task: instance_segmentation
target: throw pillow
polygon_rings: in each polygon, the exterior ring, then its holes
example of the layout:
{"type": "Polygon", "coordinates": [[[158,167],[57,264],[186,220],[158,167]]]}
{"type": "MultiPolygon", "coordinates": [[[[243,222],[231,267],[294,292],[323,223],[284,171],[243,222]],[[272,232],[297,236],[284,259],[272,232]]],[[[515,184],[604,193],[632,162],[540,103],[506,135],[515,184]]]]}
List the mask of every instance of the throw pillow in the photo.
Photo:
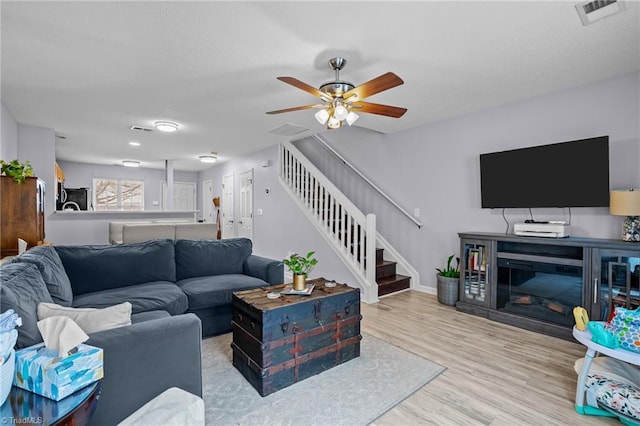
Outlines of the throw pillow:
{"type": "Polygon", "coordinates": [[[131,324],[131,313],[132,305],[128,301],[124,303],[106,308],[101,309],[93,308],[75,308],[65,307],[51,303],[39,303],[37,309],[37,314],[39,320],[54,316],[65,316],[70,318],[79,325],[82,330],[87,334],[131,324]]]}
{"type": "Polygon", "coordinates": [[[35,264],[39,270],[54,302],[63,306],[71,306],[73,299],[72,289],[70,281],[66,273],[60,258],[53,246],[38,246],[30,249],[17,258],[20,262],[31,263],[35,264]]]}
{"type": "Polygon", "coordinates": [[[43,341],[42,337],[37,327],[37,307],[40,302],[53,302],[45,283],[40,273],[34,264],[16,262],[3,265],[0,271],[0,313],[12,308],[22,320],[22,326],[18,327],[18,337],[16,345],[18,349],[34,345],[43,341]]]}

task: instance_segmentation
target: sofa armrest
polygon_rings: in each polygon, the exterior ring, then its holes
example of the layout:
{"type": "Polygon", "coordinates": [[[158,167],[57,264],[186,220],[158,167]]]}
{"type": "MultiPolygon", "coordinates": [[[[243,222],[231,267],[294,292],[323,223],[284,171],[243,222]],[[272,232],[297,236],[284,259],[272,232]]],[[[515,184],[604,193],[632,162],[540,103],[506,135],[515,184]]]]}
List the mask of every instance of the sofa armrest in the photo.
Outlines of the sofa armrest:
{"type": "Polygon", "coordinates": [[[255,255],[250,255],[245,259],[243,269],[244,267],[244,273],[253,277],[261,279],[266,282],[273,285],[284,283],[284,267],[283,262],[255,255]]]}
{"type": "Polygon", "coordinates": [[[94,333],[86,343],[104,349],[104,375],[101,394],[96,410],[90,421],[90,425],[113,425],[120,422],[146,403],[170,387],[177,387],[202,397],[201,338],[201,323],[199,318],[193,314],[184,314],[175,316],[147,321],[94,333]]]}

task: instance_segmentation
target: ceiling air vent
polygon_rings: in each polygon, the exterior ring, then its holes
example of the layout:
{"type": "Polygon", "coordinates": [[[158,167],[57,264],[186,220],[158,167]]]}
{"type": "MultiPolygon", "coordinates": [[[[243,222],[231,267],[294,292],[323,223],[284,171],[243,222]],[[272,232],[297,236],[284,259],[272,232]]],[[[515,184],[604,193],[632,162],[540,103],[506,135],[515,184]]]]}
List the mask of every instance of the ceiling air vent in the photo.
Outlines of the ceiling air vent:
{"type": "Polygon", "coordinates": [[[132,125],[130,128],[130,130],[137,131],[146,132],[150,132],[153,130],[149,128],[144,128],[144,127],[132,125]]]}
{"type": "Polygon", "coordinates": [[[269,133],[290,137],[299,134],[308,130],[308,128],[289,123],[283,125],[269,131],[269,133]]]}
{"type": "Polygon", "coordinates": [[[595,0],[577,4],[575,7],[584,26],[591,24],[602,19],[622,12],[626,10],[626,6],[623,0],[595,0]]]}

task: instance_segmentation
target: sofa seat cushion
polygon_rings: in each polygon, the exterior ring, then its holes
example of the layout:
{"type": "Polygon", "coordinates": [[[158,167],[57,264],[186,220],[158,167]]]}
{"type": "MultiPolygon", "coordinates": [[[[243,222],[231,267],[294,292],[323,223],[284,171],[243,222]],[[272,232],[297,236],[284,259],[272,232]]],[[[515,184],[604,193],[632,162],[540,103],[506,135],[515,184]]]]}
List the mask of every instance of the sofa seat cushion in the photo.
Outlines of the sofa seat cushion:
{"type": "Polygon", "coordinates": [[[43,341],[37,326],[38,319],[37,314],[37,307],[40,302],[52,303],[53,301],[48,291],[45,283],[36,265],[28,263],[15,262],[3,265],[0,271],[0,312],[4,312],[10,309],[14,310],[22,320],[22,326],[18,327],[18,337],[16,346],[18,349],[34,345],[43,341]]]}
{"type": "Polygon", "coordinates": [[[181,280],[197,277],[228,274],[243,274],[244,261],[252,252],[252,241],[246,238],[235,238],[219,240],[175,240],[176,279],[181,280]]]}
{"type": "Polygon", "coordinates": [[[60,258],[53,246],[43,246],[35,246],[18,257],[18,261],[28,263],[32,263],[36,265],[41,274],[53,301],[61,306],[70,307],[72,304],[73,297],[71,284],[60,258]]]}
{"type": "Polygon", "coordinates": [[[74,298],[79,295],[100,291],[120,288],[158,281],[164,281],[175,282],[175,257],[174,244],[172,240],[155,240],[146,242],[116,245],[96,245],[54,246],[63,264],[72,286],[74,298]]]}
{"type": "Polygon", "coordinates": [[[104,308],[126,302],[132,303],[132,313],[135,314],[141,312],[156,310],[163,310],[169,312],[172,316],[186,312],[188,305],[187,297],[180,289],[177,285],[171,282],[165,282],[159,281],[131,286],[83,294],[74,298],[73,306],[79,308],[83,307],[104,308]]]}
{"type": "Polygon", "coordinates": [[[137,313],[131,315],[131,320],[132,324],[135,324],[153,320],[172,316],[167,311],[161,310],[152,310],[154,311],[149,311],[137,313]]]}
{"type": "Polygon", "coordinates": [[[224,275],[217,275],[202,277],[191,278],[178,281],[177,284],[188,297],[189,309],[191,311],[224,305],[231,305],[233,292],[245,290],[270,285],[260,279],[241,274],[228,274],[224,275]]]}

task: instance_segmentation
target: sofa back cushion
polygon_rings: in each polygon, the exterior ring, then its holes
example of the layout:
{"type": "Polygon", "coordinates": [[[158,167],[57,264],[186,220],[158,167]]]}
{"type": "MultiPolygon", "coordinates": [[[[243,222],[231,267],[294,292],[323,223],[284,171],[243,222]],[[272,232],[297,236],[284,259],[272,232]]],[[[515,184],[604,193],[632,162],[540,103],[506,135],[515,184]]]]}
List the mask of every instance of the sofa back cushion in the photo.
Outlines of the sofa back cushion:
{"type": "Polygon", "coordinates": [[[212,240],[175,240],[176,274],[177,280],[205,276],[227,274],[243,274],[243,262],[252,253],[252,241],[246,238],[233,238],[235,239],[212,240]]]}
{"type": "Polygon", "coordinates": [[[54,302],[62,306],[68,307],[72,305],[73,298],[72,287],[61,260],[53,246],[37,246],[28,250],[17,258],[20,262],[31,263],[36,265],[47,287],[49,293],[54,302]]]}
{"type": "Polygon", "coordinates": [[[156,281],[176,281],[176,274],[174,245],[172,240],[154,240],[145,242],[117,245],[97,245],[55,246],[70,280],[74,296],[97,291],[106,290],[156,281]]]}
{"type": "Polygon", "coordinates": [[[14,262],[7,264],[3,264],[0,270],[0,313],[12,308],[22,320],[22,326],[18,327],[18,336],[16,348],[24,348],[42,342],[42,338],[37,326],[37,307],[40,302],[53,303],[52,299],[48,292],[47,287],[36,265],[31,263],[14,262]]]}

